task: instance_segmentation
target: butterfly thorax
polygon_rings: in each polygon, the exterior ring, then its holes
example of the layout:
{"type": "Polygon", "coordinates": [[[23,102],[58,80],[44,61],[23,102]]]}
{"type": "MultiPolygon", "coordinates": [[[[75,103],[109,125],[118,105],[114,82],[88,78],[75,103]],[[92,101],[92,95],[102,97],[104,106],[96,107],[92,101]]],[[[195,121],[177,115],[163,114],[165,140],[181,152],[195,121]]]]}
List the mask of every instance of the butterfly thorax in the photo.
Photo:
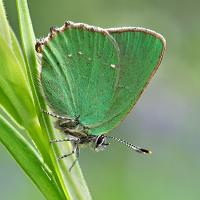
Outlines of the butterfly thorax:
{"type": "Polygon", "coordinates": [[[104,150],[107,145],[108,147],[109,143],[107,141],[107,137],[104,135],[95,135],[89,134],[89,128],[81,124],[81,123],[78,118],[73,119],[69,119],[65,118],[66,119],[58,119],[55,124],[56,128],[57,128],[63,132],[68,136],[75,139],[71,139],[72,142],[76,144],[80,147],[89,147],[96,151],[104,150]]]}

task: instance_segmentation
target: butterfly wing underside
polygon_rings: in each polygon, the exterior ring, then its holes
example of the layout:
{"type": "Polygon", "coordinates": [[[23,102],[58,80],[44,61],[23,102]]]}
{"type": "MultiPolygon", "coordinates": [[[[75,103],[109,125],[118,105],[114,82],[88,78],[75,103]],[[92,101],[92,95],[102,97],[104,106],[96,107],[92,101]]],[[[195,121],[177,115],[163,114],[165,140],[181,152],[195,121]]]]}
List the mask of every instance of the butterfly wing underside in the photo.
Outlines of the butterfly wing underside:
{"type": "Polygon", "coordinates": [[[114,95],[114,89],[116,82],[116,77],[119,70],[114,68],[111,66],[119,63],[119,50],[117,44],[109,34],[103,29],[97,28],[82,24],[71,24],[61,30],[57,31],[53,37],[49,36],[43,48],[42,56],[41,84],[49,105],[56,113],[73,118],[80,116],[79,120],[85,125],[88,126],[99,123],[106,118],[105,115],[109,109],[114,95]]]}
{"type": "Polygon", "coordinates": [[[132,108],[135,104],[141,95],[144,89],[148,84],[150,80],[155,73],[159,66],[162,59],[166,44],[164,39],[161,35],[149,30],[141,28],[131,28],[127,27],[129,28],[108,29],[109,34],[110,33],[117,43],[120,51],[119,73],[117,78],[118,80],[116,85],[115,94],[109,109],[107,113],[107,119],[100,124],[93,128],[93,134],[100,132],[107,132],[114,128],[127,114],[132,108]]]}
{"type": "Polygon", "coordinates": [[[154,32],[149,31],[145,29],[131,28],[107,29],[107,30],[86,25],[71,23],[57,31],[53,37],[48,37],[43,49],[42,58],[41,84],[49,105],[56,113],[73,118],[80,116],[81,123],[90,128],[90,134],[97,135],[110,131],[122,120],[131,109],[138,99],[148,82],[155,72],[159,65],[165,48],[165,41],[161,36],[154,32]]]}

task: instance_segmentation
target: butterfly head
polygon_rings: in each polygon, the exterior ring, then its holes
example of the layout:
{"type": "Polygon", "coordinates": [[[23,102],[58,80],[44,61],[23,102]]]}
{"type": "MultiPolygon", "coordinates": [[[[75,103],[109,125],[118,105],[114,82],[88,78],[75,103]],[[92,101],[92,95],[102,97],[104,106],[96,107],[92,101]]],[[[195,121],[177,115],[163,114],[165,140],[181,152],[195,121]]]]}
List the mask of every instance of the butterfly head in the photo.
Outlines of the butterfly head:
{"type": "Polygon", "coordinates": [[[102,134],[102,135],[97,136],[94,144],[94,149],[96,152],[104,150],[110,143],[107,142],[107,136],[106,136],[102,134]]]}

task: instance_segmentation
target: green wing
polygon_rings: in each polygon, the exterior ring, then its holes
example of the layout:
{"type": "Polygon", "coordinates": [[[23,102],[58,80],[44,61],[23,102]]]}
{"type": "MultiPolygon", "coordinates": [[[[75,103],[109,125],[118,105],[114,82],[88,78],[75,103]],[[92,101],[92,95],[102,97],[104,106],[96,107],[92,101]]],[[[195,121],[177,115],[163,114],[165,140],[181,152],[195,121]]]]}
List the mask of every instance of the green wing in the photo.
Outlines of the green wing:
{"type": "Polygon", "coordinates": [[[70,23],[69,23],[59,29],[52,30],[51,34],[39,44],[43,44],[42,55],[41,83],[44,93],[51,108],[57,113],[74,118],[80,115],[80,119],[81,123],[88,126],[99,123],[106,118],[105,114],[109,110],[114,94],[114,89],[116,82],[116,77],[119,70],[114,69],[111,65],[118,64],[119,60],[119,50],[116,43],[110,35],[103,29],[90,26],[83,24],[70,23]]]}
{"type": "Polygon", "coordinates": [[[113,98],[111,103],[110,108],[106,115],[106,119],[101,122],[103,123],[94,125],[92,131],[93,134],[98,134],[103,132],[107,132],[114,128],[127,114],[135,104],[141,95],[143,91],[158,68],[162,59],[166,44],[165,43],[165,39],[160,35],[152,31],[146,29],[140,28],[131,28],[127,27],[129,28],[108,29],[109,32],[118,44],[120,51],[120,60],[119,67],[120,69],[115,90],[115,94],[113,98]]]}
{"type": "Polygon", "coordinates": [[[51,108],[57,113],[62,115],[66,115],[72,118],[80,115],[80,122],[90,128],[90,133],[98,135],[109,131],[115,127],[126,115],[131,109],[136,102],[140,95],[160,64],[165,47],[165,41],[161,36],[154,32],[139,28],[102,29],[84,24],[69,22],[59,29],[53,29],[48,37],[41,41],[42,51],[38,50],[42,55],[41,83],[44,93],[51,108]]]}

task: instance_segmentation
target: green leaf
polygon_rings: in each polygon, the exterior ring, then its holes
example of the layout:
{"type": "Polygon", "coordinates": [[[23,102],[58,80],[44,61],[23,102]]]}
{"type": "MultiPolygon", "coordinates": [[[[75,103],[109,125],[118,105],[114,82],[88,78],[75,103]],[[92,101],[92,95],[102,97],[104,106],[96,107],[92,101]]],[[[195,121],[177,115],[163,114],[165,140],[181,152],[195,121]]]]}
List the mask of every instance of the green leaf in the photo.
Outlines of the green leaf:
{"type": "MultiPolygon", "coordinates": [[[[20,66],[18,61],[12,51],[2,37],[0,35],[0,68],[1,72],[0,79],[0,104],[3,109],[7,114],[9,120],[15,122],[15,127],[20,130],[21,136],[26,134],[26,138],[28,138],[27,132],[31,136],[37,147],[41,145],[37,144],[36,136],[40,134],[41,136],[41,129],[38,122],[30,90],[25,79],[24,74],[20,66]]],[[[19,153],[19,150],[24,151],[23,148],[29,143],[21,144],[22,145],[17,145],[18,151],[13,148],[9,149],[13,154],[16,160],[22,164],[27,174],[32,174],[31,168],[27,167],[23,161],[25,155],[19,153]],[[15,156],[17,153],[18,157],[15,156]]],[[[45,195],[46,197],[48,192],[44,188],[40,188],[43,184],[37,183],[40,190],[45,191],[45,195]]],[[[60,195],[59,187],[54,189],[59,191],[59,193],[56,191],[58,198],[65,196],[61,193],[60,195]]],[[[54,180],[53,173],[52,178],[52,183],[54,186],[58,183],[54,180]]],[[[0,134],[1,139],[5,145],[6,141],[1,137],[4,137],[3,133],[0,134]]],[[[12,140],[13,135],[11,134],[6,136],[11,138],[9,139],[12,140]]],[[[47,176],[47,173],[40,165],[41,170],[43,170],[47,176]]],[[[30,148],[34,144],[29,144],[30,148]]],[[[5,121],[1,123],[5,124],[5,121]]],[[[8,144],[5,146],[8,147],[8,144]]],[[[4,127],[3,125],[0,127],[4,127]]]]}
{"type": "MultiPolygon", "coordinates": [[[[46,166],[41,157],[35,149],[27,142],[25,138],[23,138],[22,133],[18,132],[15,127],[12,126],[9,122],[9,121],[4,118],[0,115],[0,140],[12,155],[14,158],[28,175],[38,187],[45,196],[47,199],[52,200],[58,199],[59,200],[63,198],[60,194],[59,188],[56,187],[51,174],[51,171],[49,171],[48,166],[46,166]]],[[[20,127],[18,127],[18,130],[20,130],[20,127]]]]}
{"type": "Polygon", "coordinates": [[[25,64],[22,52],[19,44],[13,31],[9,25],[9,23],[7,19],[3,5],[3,4],[2,0],[0,0],[0,33],[1,37],[5,40],[8,45],[13,51],[14,55],[15,55],[19,62],[21,67],[23,67],[23,71],[25,68],[25,64]]]}
{"type": "MultiPolygon", "coordinates": [[[[35,38],[30,17],[29,14],[27,2],[26,0],[17,0],[17,5],[20,31],[23,49],[24,55],[26,62],[27,72],[29,79],[36,110],[37,115],[42,130],[42,134],[37,135],[39,140],[34,141],[39,145],[42,144],[40,148],[44,147],[46,151],[42,151],[41,153],[45,161],[51,169],[55,177],[59,187],[60,187],[66,196],[66,198],[73,199],[91,199],[90,194],[78,164],[76,166],[70,174],[68,170],[74,158],[73,156],[68,159],[67,165],[65,161],[57,163],[55,155],[52,148],[49,148],[49,137],[52,138],[54,137],[53,130],[48,116],[44,115],[41,111],[42,109],[46,109],[46,104],[42,95],[41,94],[41,90],[38,83],[38,68],[37,57],[34,45],[35,45],[35,38]]],[[[66,144],[65,150],[71,151],[71,144],[66,144]]],[[[55,144],[54,149],[57,155],[60,151],[55,144]]],[[[34,131],[30,134],[33,135],[34,131]]]]}
{"type": "Polygon", "coordinates": [[[32,119],[36,118],[36,114],[34,111],[34,106],[30,91],[28,85],[26,81],[25,75],[15,55],[11,49],[7,44],[7,42],[3,39],[1,35],[0,36],[0,68],[1,72],[0,77],[0,103],[14,119],[20,126],[23,126],[28,127],[31,120],[32,119]]]}
{"type": "Polygon", "coordinates": [[[11,40],[12,44],[12,49],[16,58],[18,61],[20,65],[20,66],[24,72],[27,83],[28,82],[27,77],[28,79],[26,69],[25,62],[21,48],[17,39],[14,33],[10,27],[11,40]]]}
{"type": "Polygon", "coordinates": [[[3,4],[3,2],[4,1],[0,0],[0,34],[4,39],[4,41],[5,39],[10,47],[11,47],[11,40],[10,29],[9,24],[7,20],[3,4]]]}
{"type": "Polygon", "coordinates": [[[34,140],[38,145],[37,146],[39,149],[46,163],[51,166],[52,170],[54,168],[52,162],[56,163],[55,162],[55,158],[53,161],[53,155],[52,151],[49,147],[49,142],[48,133],[53,132],[48,118],[45,119],[44,114],[43,116],[42,110],[46,108],[46,105],[43,97],[41,94],[41,89],[38,83],[38,79],[39,75],[38,72],[39,67],[34,46],[35,42],[35,38],[32,26],[31,20],[29,14],[27,2],[24,0],[16,0],[17,4],[18,17],[22,44],[25,62],[26,62],[26,69],[30,87],[35,106],[35,111],[37,114],[38,119],[41,127],[42,134],[38,133],[30,132],[31,136],[34,136],[34,134],[37,134],[37,138],[36,136],[34,140]],[[47,152],[51,151],[52,155],[48,155],[47,152]]]}
{"type": "Polygon", "coordinates": [[[19,25],[22,44],[24,56],[26,64],[26,69],[29,82],[31,89],[32,95],[34,100],[35,108],[40,125],[41,131],[37,132],[30,130],[29,134],[30,134],[41,154],[44,160],[52,170],[57,181],[58,187],[63,188],[63,191],[67,197],[68,196],[65,191],[64,184],[62,184],[62,178],[59,171],[56,161],[55,157],[51,148],[50,148],[48,135],[52,130],[49,119],[44,117],[41,111],[46,108],[46,106],[40,90],[41,90],[38,83],[38,66],[36,54],[34,47],[35,41],[34,31],[33,30],[31,20],[29,14],[28,8],[27,1],[23,0],[16,0],[17,6],[19,25]]]}
{"type": "Polygon", "coordinates": [[[73,156],[65,161],[58,162],[54,153],[58,154],[64,151],[71,151],[71,145],[67,144],[63,151],[56,146],[52,148],[49,142],[49,138],[54,138],[53,129],[49,117],[43,114],[41,110],[46,108],[46,103],[41,93],[41,89],[38,83],[38,70],[39,66],[37,61],[37,57],[34,46],[35,44],[35,38],[26,0],[16,0],[19,20],[19,24],[22,44],[23,49],[21,50],[20,46],[7,20],[2,1],[0,0],[0,16],[2,20],[0,24],[0,83],[0,142],[7,148],[14,158],[38,187],[47,199],[84,199],[91,200],[90,194],[78,164],[74,168],[70,174],[68,170],[74,158],[73,156]]]}

